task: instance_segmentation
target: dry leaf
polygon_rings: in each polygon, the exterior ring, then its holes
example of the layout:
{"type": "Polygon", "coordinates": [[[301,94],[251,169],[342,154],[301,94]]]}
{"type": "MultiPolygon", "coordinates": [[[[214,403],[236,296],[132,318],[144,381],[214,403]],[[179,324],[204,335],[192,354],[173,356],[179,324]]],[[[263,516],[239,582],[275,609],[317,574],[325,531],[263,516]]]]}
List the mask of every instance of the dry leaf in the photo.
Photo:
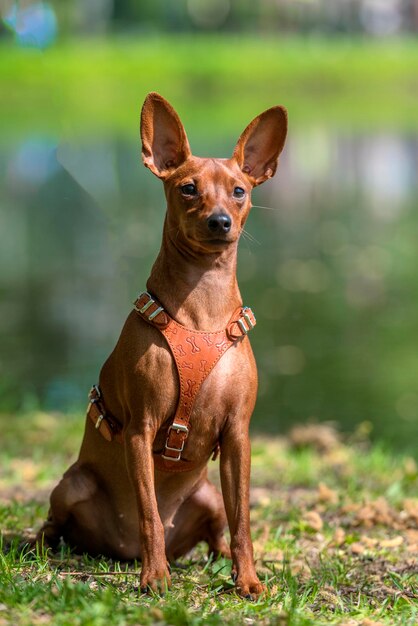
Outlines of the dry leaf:
{"type": "Polygon", "coordinates": [[[405,530],[406,541],[410,544],[418,543],[418,529],[409,529],[405,530]]]}
{"type": "Polygon", "coordinates": [[[352,553],[355,554],[363,554],[365,551],[365,547],[362,543],[358,542],[356,542],[352,544],[351,543],[350,548],[352,553]]]}
{"type": "Polygon", "coordinates": [[[418,543],[414,543],[416,544],[409,544],[406,549],[407,549],[407,551],[411,553],[415,553],[418,552],[418,543]]]}
{"type": "Polygon", "coordinates": [[[376,500],[365,504],[358,509],[356,515],[356,522],[370,528],[379,524],[398,528],[398,516],[390,507],[385,498],[380,498],[376,500]]]}
{"type": "Polygon", "coordinates": [[[373,524],[375,513],[373,508],[371,504],[367,504],[358,510],[356,514],[356,518],[359,522],[368,526],[372,526],[373,524]]]}
{"type": "Polygon", "coordinates": [[[320,515],[315,511],[309,511],[304,515],[303,520],[310,528],[318,532],[318,531],[322,530],[323,526],[323,521],[320,515]]]}
{"type": "Polygon", "coordinates": [[[345,541],[346,534],[343,528],[339,527],[334,531],[333,541],[334,545],[339,546],[341,546],[345,541]]]}
{"type": "Polygon", "coordinates": [[[383,548],[390,548],[399,547],[403,542],[404,541],[402,536],[397,536],[391,539],[381,540],[379,545],[383,548]]]}
{"type": "Polygon", "coordinates": [[[293,576],[298,575],[301,579],[308,580],[311,576],[311,570],[306,562],[301,560],[294,560],[290,565],[290,569],[293,576]]]}
{"type": "Polygon", "coordinates": [[[341,509],[340,509],[342,514],[356,513],[359,511],[360,507],[358,503],[347,501],[346,503],[342,503],[341,509]]]}
{"type": "Polygon", "coordinates": [[[307,424],[293,427],[289,434],[289,439],[292,445],[297,448],[302,447],[309,446],[320,452],[328,452],[340,446],[340,437],[338,431],[330,424],[322,423],[320,424],[307,424]]]}
{"type": "Polygon", "coordinates": [[[338,501],[338,495],[336,491],[331,489],[324,483],[319,483],[318,490],[318,500],[322,502],[328,502],[335,505],[338,501]]]}
{"type": "Polygon", "coordinates": [[[326,587],[319,590],[319,595],[323,601],[324,600],[328,605],[330,605],[334,607],[339,604],[339,600],[338,596],[335,592],[335,590],[331,587],[326,587]]]}
{"type": "Polygon", "coordinates": [[[375,519],[376,523],[381,524],[388,525],[392,525],[397,515],[391,509],[388,503],[385,498],[380,498],[372,503],[375,511],[375,519]]]}
{"type": "Polygon", "coordinates": [[[378,540],[374,538],[369,537],[366,535],[362,535],[361,540],[362,543],[369,548],[372,548],[376,546],[378,542],[378,540]]]}
{"type": "Polygon", "coordinates": [[[418,500],[416,499],[406,499],[403,503],[403,507],[405,512],[407,513],[408,517],[416,522],[418,522],[418,500]]]}

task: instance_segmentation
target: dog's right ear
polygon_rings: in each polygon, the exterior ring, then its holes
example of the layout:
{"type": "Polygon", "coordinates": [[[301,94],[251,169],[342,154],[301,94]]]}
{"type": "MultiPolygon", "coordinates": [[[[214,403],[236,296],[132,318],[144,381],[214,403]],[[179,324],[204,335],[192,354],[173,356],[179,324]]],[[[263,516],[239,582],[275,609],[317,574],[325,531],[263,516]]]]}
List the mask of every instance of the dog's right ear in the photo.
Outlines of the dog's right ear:
{"type": "Polygon", "coordinates": [[[253,186],[259,185],[273,176],[277,168],[279,156],[283,149],[287,133],[287,110],[281,106],[275,106],[265,111],[252,120],[240,136],[234,151],[233,155],[241,169],[248,177],[253,186]]]}
{"type": "Polygon", "coordinates": [[[177,114],[171,105],[159,94],[153,92],[148,94],[144,102],[141,113],[141,124],[142,158],[145,166],[149,168],[157,177],[164,180],[192,154],[184,128],[177,114]]]}

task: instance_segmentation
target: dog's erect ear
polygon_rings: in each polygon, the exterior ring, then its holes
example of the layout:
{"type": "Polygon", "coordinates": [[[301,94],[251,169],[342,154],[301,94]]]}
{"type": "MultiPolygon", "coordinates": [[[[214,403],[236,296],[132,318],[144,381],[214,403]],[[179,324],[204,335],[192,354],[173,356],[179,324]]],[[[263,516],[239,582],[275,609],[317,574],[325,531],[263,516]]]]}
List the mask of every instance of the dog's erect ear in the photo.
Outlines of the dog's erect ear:
{"type": "Polygon", "coordinates": [[[142,158],[145,165],[157,176],[162,179],[166,178],[191,155],[189,144],[184,128],[177,114],[173,108],[162,96],[154,92],[146,97],[141,113],[141,124],[142,158]]]}
{"type": "Polygon", "coordinates": [[[285,108],[281,106],[275,106],[258,115],[246,128],[241,135],[238,141],[233,154],[241,169],[249,178],[253,186],[259,185],[273,176],[277,168],[278,158],[284,146],[287,132],[287,113],[285,108]]]}

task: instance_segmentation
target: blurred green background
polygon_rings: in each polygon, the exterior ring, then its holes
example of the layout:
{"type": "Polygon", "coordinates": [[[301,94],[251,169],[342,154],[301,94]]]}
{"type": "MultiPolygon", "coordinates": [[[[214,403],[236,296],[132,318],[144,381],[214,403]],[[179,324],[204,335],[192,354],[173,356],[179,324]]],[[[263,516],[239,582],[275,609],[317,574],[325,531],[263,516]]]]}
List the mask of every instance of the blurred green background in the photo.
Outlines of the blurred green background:
{"type": "Polygon", "coordinates": [[[135,295],[142,290],[159,247],[165,206],[161,185],[140,163],[139,110],[147,91],[159,91],[174,105],[186,126],[193,151],[200,156],[229,156],[241,131],[255,115],[273,104],[285,104],[289,112],[289,137],[277,176],[255,191],[247,229],[253,237],[240,243],[239,277],[245,303],[253,307],[259,323],[251,338],[259,366],[260,391],[252,428],[266,432],[282,432],[295,422],[334,420],[346,431],[372,428],[372,435],[395,447],[416,450],[418,407],[418,247],[417,179],[418,159],[418,0],[192,0],[166,1],[112,0],[39,2],[0,2],[0,295],[0,411],[39,409],[70,411],[84,408],[88,388],[96,381],[101,364],[112,349],[135,295]]]}

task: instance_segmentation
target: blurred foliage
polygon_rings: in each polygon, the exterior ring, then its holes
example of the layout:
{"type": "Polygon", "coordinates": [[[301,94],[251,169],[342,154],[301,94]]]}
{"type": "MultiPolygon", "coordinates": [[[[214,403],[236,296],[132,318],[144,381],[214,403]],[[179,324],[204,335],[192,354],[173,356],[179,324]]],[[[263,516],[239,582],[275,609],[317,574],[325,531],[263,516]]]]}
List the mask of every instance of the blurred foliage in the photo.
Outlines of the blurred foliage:
{"type": "Polygon", "coordinates": [[[237,101],[244,118],[257,110],[277,102],[285,103],[291,113],[291,126],[316,123],[360,129],[379,128],[416,128],[418,124],[416,112],[417,89],[418,43],[414,40],[384,41],[352,39],[333,39],[268,37],[264,38],[209,35],[197,36],[174,36],[167,37],[142,37],[137,39],[99,40],[89,39],[66,43],[47,51],[11,48],[3,43],[0,49],[0,115],[9,122],[4,125],[3,134],[25,133],[35,127],[40,131],[74,135],[99,132],[117,132],[130,135],[136,130],[140,104],[148,91],[156,90],[175,102],[178,109],[188,113],[189,123],[198,125],[200,136],[212,137],[214,126],[221,135],[236,117],[237,101]]]}
{"type": "Polygon", "coordinates": [[[67,40],[46,51],[12,48],[4,42],[0,48],[0,113],[4,122],[0,146],[0,231],[3,235],[0,251],[0,337],[4,353],[0,365],[0,406],[4,409],[73,409],[84,405],[85,393],[115,341],[133,296],[144,284],[159,246],[164,207],[160,183],[139,165],[139,108],[147,91],[157,90],[171,101],[184,120],[195,154],[227,156],[246,123],[262,109],[280,102],[289,108],[290,134],[277,177],[254,193],[254,203],[271,209],[254,208],[247,227],[255,241],[241,241],[239,275],[245,302],[255,308],[259,324],[252,340],[260,370],[260,393],[253,424],[264,431],[282,432],[289,423],[308,419],[337,420],[347,432],[366,420],[374,427],[373,435],[403,447],[416,448],[414,435],[418,413],[418,358],[411,338],[417,333],[417,222],[416,211],[418,47],[415,40],[382,40],[262,37],[214,35],[67,40]]]}
{"type": "MultiPolygon", "coordinates": [[[[418,28],[418,12],[414,0],[346,0],[338,2],[334,0],[259,0],[255,3],[251,0],[180,0],[171,3],[164,0],[97,0],[87,3],[80,0],[50,0],[49,4],[57,14],[61,32],[65,34],[84,32],[88,34],[124,32],[139,34],[153,32],[233,32],[237,33],[250,32],[264,35],[272,32],[338,34],[368,33],[381,36],[404,32],[416,32],[418,28]]],[[[40,4],[39,0],[27,0],[19,3],[22,9],[31,4],[40,4]]],[[[2,0],[5,5],[13,4],[13,0],[2,0]]]]}

